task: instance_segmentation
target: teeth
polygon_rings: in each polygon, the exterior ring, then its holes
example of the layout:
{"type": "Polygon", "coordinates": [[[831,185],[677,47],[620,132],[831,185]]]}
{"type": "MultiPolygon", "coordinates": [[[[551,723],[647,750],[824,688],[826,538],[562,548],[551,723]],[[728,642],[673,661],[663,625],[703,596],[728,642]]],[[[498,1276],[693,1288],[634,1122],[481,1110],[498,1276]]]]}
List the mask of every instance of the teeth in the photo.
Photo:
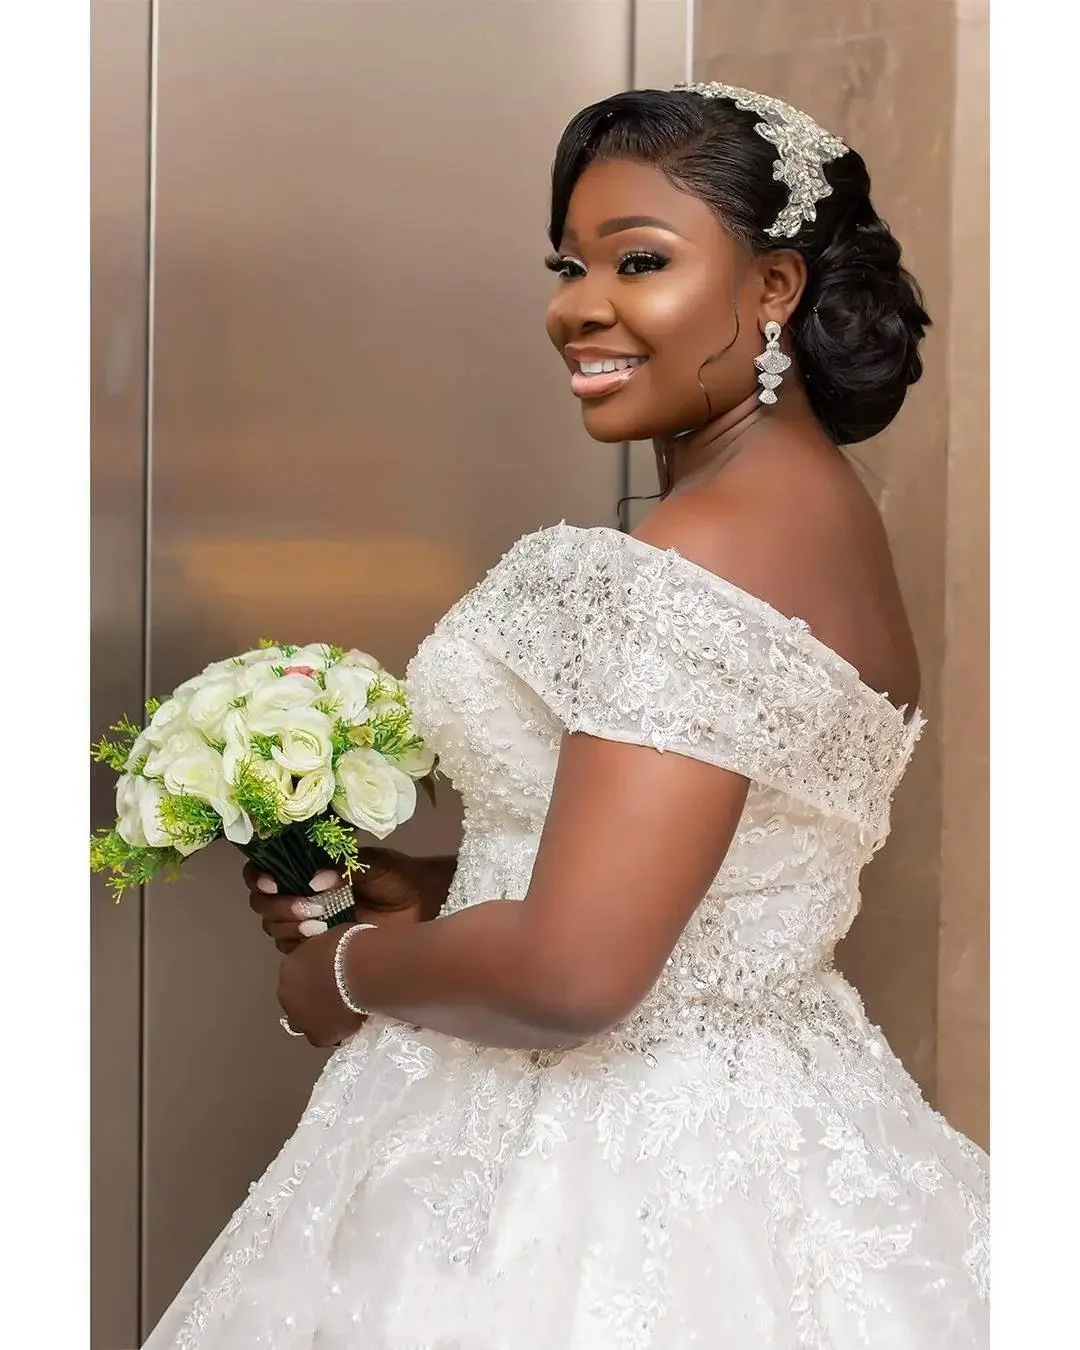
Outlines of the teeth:
{"type": "Polygon", "coordinates": [[[646,358],[642,357],[632,357],[630,358],[616,358],[600,361],[587,362],[583,361],[579,363],[581,372],[586,375],[594,375],[612,372],[643,364],[646,358]]]}

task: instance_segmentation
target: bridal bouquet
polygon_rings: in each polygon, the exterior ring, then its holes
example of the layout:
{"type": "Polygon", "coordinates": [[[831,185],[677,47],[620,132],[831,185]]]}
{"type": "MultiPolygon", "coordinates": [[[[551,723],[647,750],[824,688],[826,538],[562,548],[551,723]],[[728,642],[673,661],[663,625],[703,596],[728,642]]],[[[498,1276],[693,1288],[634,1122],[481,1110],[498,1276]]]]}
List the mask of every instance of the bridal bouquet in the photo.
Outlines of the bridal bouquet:
{"type": "Polygon", "coordinates": [[[356,828],[382,839],[414,813],[417,783],[432,797],[436,760],[413,730],[403,685],[366,654],[322,644],[299,647],[264,642],[259,649],[210,665],[163,700],[151,700],[145,709],[149,724],[140,729],[124,717],[94,748],[93,757],[118,772],[116,825],[91,839],[91,870],[110,873],[109,884],[118,896],[162,873],[175,876],[185,859],[223,836],[274,878],[284,893],[310,895],[308,883],[316,871],[336,864],[349,875],[357,864],[356,828]]]}

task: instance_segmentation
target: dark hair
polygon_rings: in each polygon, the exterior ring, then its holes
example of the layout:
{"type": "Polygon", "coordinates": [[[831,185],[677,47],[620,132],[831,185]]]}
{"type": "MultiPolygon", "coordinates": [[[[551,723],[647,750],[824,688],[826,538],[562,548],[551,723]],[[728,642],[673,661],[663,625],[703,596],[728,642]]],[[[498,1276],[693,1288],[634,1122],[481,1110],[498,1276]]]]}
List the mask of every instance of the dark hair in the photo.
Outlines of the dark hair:
{"type": "Polygon", "coordinates": [[[567,125],[553,164],[550,238],[554,248],[560,247],[571,194],[582,171],[595,159],[625,158],[656,165],[678,186],[710,204],[732,235],[758,253],[792,248],[806,260],[808,277],[804,294],[788,325],[811,406],[822,427],[841,445],[856,444],[884,430],[900,410],[908,388],[923,374],[919,345],[930,322],[917,283],[901,264],[901,248],[871,202],[869,173],[861,156],[853,150],[823,167],[832,192],[817,203],[817,220],[803,223],[794,239],[773,238],[766,233],[788,201],[788,187],[772,178],[778,150],[755,131],[759,116],[737,109],[731,101],[683,91],[640,90],[618,94],[583,110],[567,125]]]}

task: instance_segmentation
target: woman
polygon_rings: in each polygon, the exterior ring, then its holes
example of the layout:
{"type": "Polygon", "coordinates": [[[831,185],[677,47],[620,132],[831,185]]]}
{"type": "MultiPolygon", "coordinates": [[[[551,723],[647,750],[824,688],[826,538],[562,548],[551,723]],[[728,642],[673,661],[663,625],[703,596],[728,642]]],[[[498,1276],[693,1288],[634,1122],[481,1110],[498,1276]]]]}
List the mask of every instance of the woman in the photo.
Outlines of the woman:
{"type": "Polygon", "coordinates": [[[947,1350],[986,1344],[986,1157],[931,1111],[830,960],[858,909],[860,870],[887,836],[890,800],[919,734],[917,658],[879,515],[839,450],[888,426],[922,369],[918,350],[928,319],[895,240],[872,206],[862,158],[783,103],[715,85],[618,95],[580,113],[565,131],[553,169],[550,331],[591,435],[602,442],[654,439],[663,497],[634,535],[559,525],[522,539],[421,646],[407,673],[415,718],[466,802],[465,832],[457,862],[373,851],[356,893],[367,922],[325,931],[315,902],[271,895],[269,879],[248,875],[254,905],[284,952],[279,991],[285,1028],[335,1051],[296,1132],[211,1250],[149,1342],[150,1348],[316,1350],[682,1350],[686,1347],[947,1350]]]}

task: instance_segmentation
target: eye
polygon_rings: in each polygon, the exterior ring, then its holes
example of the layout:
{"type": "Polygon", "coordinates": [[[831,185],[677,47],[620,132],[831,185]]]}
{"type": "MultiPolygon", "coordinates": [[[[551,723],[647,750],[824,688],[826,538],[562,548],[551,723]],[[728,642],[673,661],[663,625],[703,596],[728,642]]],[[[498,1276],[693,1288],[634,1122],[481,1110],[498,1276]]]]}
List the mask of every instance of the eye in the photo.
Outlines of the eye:
{"type": "Polygon", "coordinates": [[[661,270],[668,265],[670,259],[666,256],[653,250],[634,250],[620,256],[618,270],[619,274],[625,276],[639,276],[661,270]]]}
{"type": "Polygon", "coordinates": [[[572,258],[556,254],[552,254],[545,259],[545,267],[550,271],[566,280],[586,275],[586,270],[584,265],[572,258]]]}

